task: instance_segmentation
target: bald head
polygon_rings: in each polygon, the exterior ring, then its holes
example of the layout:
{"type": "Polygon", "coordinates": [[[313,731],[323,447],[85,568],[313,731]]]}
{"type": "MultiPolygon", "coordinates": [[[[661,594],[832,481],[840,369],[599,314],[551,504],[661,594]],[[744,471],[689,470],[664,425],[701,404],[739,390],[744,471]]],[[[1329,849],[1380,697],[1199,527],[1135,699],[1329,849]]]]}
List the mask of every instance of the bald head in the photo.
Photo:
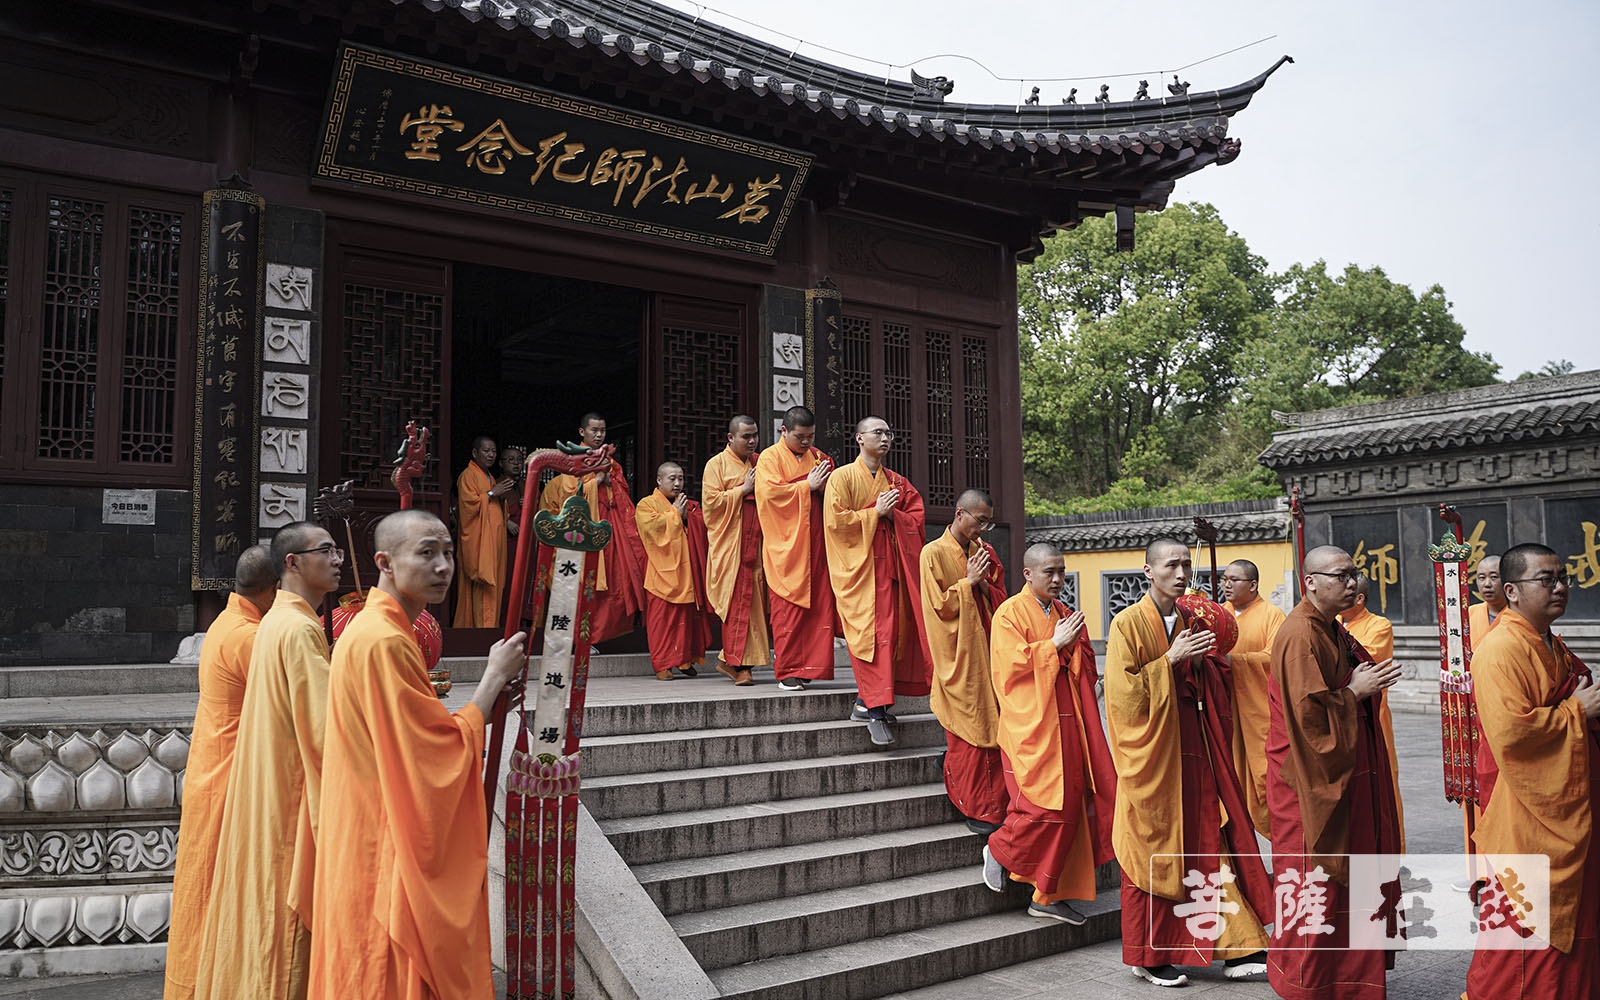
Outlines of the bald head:
{"type": "Polygon", "coordinates": [[[989,494],[980,489],[971,488],[964,491],[957,499],[956,506],[960,508],[970,508],[981,505],[993,508],[993,503],[989,494]]]}
{"type": "Polygon", "coordinates": [[[1364,599],[1369,595],[1371,585],[1371,580],[1366,574],[1359,574],[1356,579],[1355,583],[1357,596],[1364,599]]]}
{"type": "Polygon", "coordinates": [[[1324,545],[1313,548],[1306,554],[1303,568],[1305,573],[1317,573],[1329,571],[1331,567],[1345,563],[1351,559],[1349,553],[1336,545],[1324,545]]]}
{"type": "Polygon", "coordinates": [[[742,428],[747,427],[753,428],[757,426],[755,419],[749,415],[743,414],[737,414],[731,418],[728,427],[728,432],[731,436],[739,434],[742,428]]]}
{"type": "Polygon", "coordinates": [[[683,467],[678,463],[671,461],[667,461],[660,464],[656,470],[656,474],[658,481],[664,476],[672,472],[683,473],[683,467]]]}
{"type": "Polygon", "coordinates": [[[374,532],[374,540],[376,551],[394,553],[402,549],[414,537],[425,532],[444,533],[448,530],[440,519],[429,511],[417,508],[410,508],[389,514],[379,521],[374,532]]]}
{"type": "Polygon", "coordinates": [[[1145,551],[1145,565],[1152,566],[1159,564],[1167,555],[1169,551],[1175,549],[1187,554],[1188,548],[1187,544],[1175,538],[1168,536],[1162,536],[1150,542],[1145,551]]]}
{"type": "Polygon", "coordinates": [[[1358,594],[1358,581],[1364,582],[1364,577],[1357,573],[1351,555],[1338,546],[1324,545],[1312,549],[1306,555],[1302,566],[1304,595],[1325,619],[1356,606],[1358,594]]]}
{"type": "Polygon", "coordinates": [[[1023,560],[1023,567],[1037,569],[1060,557],[1060,552],[1055,546],[1049,543],[1036,543],[1025,550],[1023,560]]]}
{"type": "Polygon", "coordinates": [[[277,582],[277,573],[275,569],[269,547],[265,545],[254,545],[244,550],[237,559],[234,591],[247,599],[261,596],[273,590],[277,582]]]}
{"type": "Polygon", "coordinates": [[[309,548],[326,532],[317,523],[306,521],[294,521],[278,529],[271,542],[270,549],[271,561],[274,573],[281,581],[286,571],[286,560],[289,555],[309,548]]]}

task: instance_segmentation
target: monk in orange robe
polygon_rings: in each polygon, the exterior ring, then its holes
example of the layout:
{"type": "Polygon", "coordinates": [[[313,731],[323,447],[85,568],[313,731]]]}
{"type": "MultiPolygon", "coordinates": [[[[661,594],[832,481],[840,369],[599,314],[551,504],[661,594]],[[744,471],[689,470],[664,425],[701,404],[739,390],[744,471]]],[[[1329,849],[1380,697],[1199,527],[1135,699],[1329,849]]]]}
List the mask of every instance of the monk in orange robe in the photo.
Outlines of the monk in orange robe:
{"type": "Polygon", "coordinates": [[[815,415],[799,405],[785,412],[779,441],[762,452],[756,467],[755,486],[756,508],[761,529],[763,570],[769,590],[775,673],[780,691],[803,692],[810,680],[834,678],[833,639],[837,617],[823,534],[822,492],[833,470],[833,460],[814,447],[815,415]]]}
{"type": "Polygon", "coordinates": [[[1268,957],[1269,984],[1285,1000],[1381,1000],[1386,994],[1386,970],[1394,966],[1393,950],[1350,950],[1349,855],[1394,854],[1400,851],[1400,832],[1384,731],[1377,719],[1377,695],[1399,679],[1400,669],[1390,660],[1375,661],[1349,635],[1335,617],[1355,604],[1358,576],[1351,555],[1335,546],[1320,546],[1304,559],[1303,598],[1288,616],[1273,642],[1269,680],[1268,798],[1272,816],[1274,868],[1282,888],[1298,899],[1305,886],[1282,882],[1288,874],[1325,873],[1322,920],[1332,933],[1312,932],[1306,908],[1291,900],[1281,907],[1268,957]]]}
{"type": "MultiPolygon", "coordinates": [[[[613,460],[609,469],[579,477],[558,473],[545,485],[540,498],[540,509],[557,513],[568,498],[582,491],[589,505],[589,519],[611,523],[613,539],[604,549],[596,569],[596,592],[590,603],[590,643],[598,643],[631,632],[635,616],[645,611],[644,554],[635,519],[635,507],[621,465],[613,460]]],[[[579,443],[597,449],[605,443],[608,424],[598,413],[588,413],[579,422],[579,443]]],[[[542,544],[539,548],[538,577],[548,582],[554,550],[542,544]]],[[[543,609],[536,599],[531,620],[542,623],[543,609]]]]}
{"type": "Polygon", "coordinates": [[[435,694],[411,623],[423,609],[447,595],[453,573],[453,544],[447,527],[426,510],[408,509],[386,516],[374,535],[379,582],[339,640],[332,665],[323,787],[323,832],[317,858],[309,995],[314,1000],[421,1000],[425,998],[488,998],[493,992],[487,885],[487,825],[482,776],[485,721],[497,695],[522,666],[524,633],[494,643],[472,701],[452,715],[435,694]]]}
{"type": "Polygon", "coordinates": [[[760,432],[754,419],[742,414],[731,418],[726,449],[707,461],[702,480],[702,509],[708,536],[706,583],[708,604],[722,621],[722,647],[716,669],[738,686],[752,685],[751,667],[771,662],[771,648],[768,630],[767,589],[762,560],[762,532],[755,499],[755,467],[760,432]]]}
{"type": "Polygon", "coordinates": [[[184,786],[166,960],[164,997],[168,1000],[187,1000],[194,995],[196,969],[215,868],[220,831],[252,648],[262,616],[273,604],[278,583],[268,547],[259,544],[243,550],[236,564],[235,587],[226,606],[205,634],[199,665],[199,703],[193,726],[184,786]]]}
{"type": "Polygon", "coordinates": [[[1051,545],[1037,543],[1024,553],[1024,590],[1001,604],[994,614],[990,659],[1001,714],[998,733],[1010,803],[1002,828],[991,835],[983,851],[985,884],[997,892],[1003,888],[1002,871],[1035,887],[1028,914],[1080,926],[1087,918],[1067,901],[1096,898],[1095,868],[1113,858],[1112,825],[1116,794],[1116,775],[1099,714],[1095,690],[1098,672],[1082,614],[1057,600],[1065,578],[1063,558],[1051,545]]]}
{"type": "Polygon", "coordinates": [[[933,678],[930,707],[948,734],[943,770],[949,800],[967,817],[967,827],[986,836],[1000,828],[1009,798],[998,737],[1000,714],[990,670],[990,627],[994,610],[1007,599],[1000,557],[981,536],[994,527],[992,502],[985,492],[970,488],[957,499],[955,518],[944,534],[924,547],[920,556],[920,590],[933,678]]]}
{"type": "Polygon", "coordinates": [[[919,491],[883,463],[893,442],[893,433],[883,418],[868,416],[857,423],[858,459],[830,475],[824,494],[824,532],[830,576],[858,690],[858,698],[851,717],[867,723],[872,743],[884,747],[894,743],[888,711],[896,695],[917,696],[931,692],[931,673],[922,625],[918,556],[926,539],[924,506],[919,491]]]}
{"type": "Polygon", "coordinates": [[[1572,580],[1559,554],[1540,544],[1512,546],[1500,559],[1506,605],[1493,631],[1475,645],[1472,668],[1480,734],[1477,771],[1484,810],[1474,838],[1483,855],[1542,854],[1550,859],[1549,914],[1531,914],[1529,931],[1550,945],[1538,951],[1477,950],[1469,969],[1466,996],[1472,1000],[1557,1000],[1600,996],[1600,797],[1600,691],[1589,670],[1550,629],[1566,611],[1572,580]]]}
{"type": "Polygon", "coordinates": [[[1282,611],[1259,596],[1259,568],[1250,560],[1235,560],[1224,569],[1223,586],[1227,600],[1224,607],[1234,615],[1239,631],[1235,645],[1228,655],[1233,677],[1234,736],[1232,752],[1235,766],[1256,831],[1270,840],[1270,818],[1266,800],[1266,742],[1268,729],[1267,678],[1271,644],[1285,617],[1282,611]]]}
{"type": "Polygon", "coordinates": [[[647,561],[645,577],[647,636],[652,667],[658,680],[673,680],[675,670],[687,677],[697,676],[696,665],[703,663],[710,636],[705,590],[706,530],[699,504],[684,493],[685,471],[675,462],[664,462],[657,469],[657,489],[638,503],[635,516],[647,561]]]}
{"type": "Polygon", "coordinates": [[[457,628],[492,628],[498,626],[502,590],[507,578],[507,533],[505,503],[516,487],[509,477],[494,478],[492,472],[499,451],[491,438],[480,436],[474,440],[471,461],[457,479],[457,508],[460,527],[459,548],[461,568],[453,625],[457,628]]]}
{"type": "MultiPolygon", "coordinates": [[[[1382,662],[1393,658],[1394,636],[1392,623],[1385,617],[1370,611],[1366,603],[1372,581],[1364,574],[1357,579],[1356,604],[1339,614],[1340,620],[1349,634],[1374,661],[1382,662]]],[[[1402,853],[1406,843],[1403,802],[1398,782],[1398,767],[1397,748],[1393,734],[1392,713],[1387,701],[1387,688],[1379,692],[1375,700],[1376,718],[1383,733],[1389,760],[1389,773],[1393,787],[1393,797],[1402,853]]]]}
{"type": "Polygon", "coordinates": [[[1216,636],[1176,605],[1193,573],[1188,547],[1171,537],[1155,539],[1147,549],[1144,571],[1151,588],[1142,599],[1116,615],[1108,632],[1104,693],[1111,749],[1118,776],[1112,842],[1123,874],[1121,898],[1123,960],[1137,976],[1161,986],[1180,986],[1189,981],[1176,965],[1204,966],[1220,958],[1230,979],[1265,972],[1263,913],[1270,914],[1273,896],[1232,759],[1232,725],[1227,662],[1212,652],[1216,636]],[[1219,909],[1237,903],[1236,913],[1219,909]]]}
{"type": "Polygon", "coordinates": [[[217,851],[217,858],[195,979],[197,1000],[249,997],[265,1000],[296,1000],[305,996],[309,930],[312,916],[312,884],[320,819],[320,796],[329,662],[324,630],[314,608],[339,586],[343,555],[326,529],[309,522],[294,522],[277,530],[270,551],[280,581],[276,598],[259,625],[252,652],[217,851]]]}

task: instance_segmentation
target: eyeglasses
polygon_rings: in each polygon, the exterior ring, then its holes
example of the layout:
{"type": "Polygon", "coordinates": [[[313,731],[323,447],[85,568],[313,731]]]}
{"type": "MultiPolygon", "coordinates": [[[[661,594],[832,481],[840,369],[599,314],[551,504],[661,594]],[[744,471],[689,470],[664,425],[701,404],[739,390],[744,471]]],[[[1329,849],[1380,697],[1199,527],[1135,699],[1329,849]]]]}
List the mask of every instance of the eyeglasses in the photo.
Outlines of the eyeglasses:
{"type": "Polygon", "coordinates": [[[877,437],[885,441],[893,441],[895,436],[893,432],[887,428],[874,428],[862,432],[863,434],[877,437]]]}
{"type": "Polygon", "coordinates": [[[1533,583],[1545,589],[1553,591],[1559,584],[1570,590],[1577,586],[1577,579],[1575,575],[1568,574],[1563,576],[1549,575],[1541,575],[1536,577],[1501,581],[1506,584],[1527,583],[1533,583]]]}
{"type": "Polygon", "coordinates": [[[326,545],[315,548],[304,550],[293,551],[286,554],[293,555],[297,555],[318,554],[327,556],[332,559],[343,560],[345,553],[341,548],[331,545],[326,545]]]}
{"type": "Polygon", "coordinates": [[[980,518],[969,510],[965,508],[957,508],[958,512],[965,514],[974,521],[977,528],[980,533],[987,533],[995,529],[997,526],[996,522],[991,518],[980,518]]]}
{"type": "Polygon", "coordinates": [[[1335,579],[1347,584],[1355,582],[1360,579],[1361,574],[1353,571],[1346,571],[1337,573],[1317,571],[1309,571],[1308,575],[1315,575],[1326,576],[1335,579]]]}

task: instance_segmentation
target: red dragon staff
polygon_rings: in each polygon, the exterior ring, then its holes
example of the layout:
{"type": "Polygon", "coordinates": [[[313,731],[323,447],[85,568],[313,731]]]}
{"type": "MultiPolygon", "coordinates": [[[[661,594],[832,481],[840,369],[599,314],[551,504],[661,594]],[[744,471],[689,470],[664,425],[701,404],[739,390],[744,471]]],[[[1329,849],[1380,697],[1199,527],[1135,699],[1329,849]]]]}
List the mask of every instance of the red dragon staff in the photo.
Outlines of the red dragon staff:
{"type": "MultiPolygon", "coordinates": [[[[1476,764],[1478,734],[1471,671],[1471,640],[1467,610],[1468,600],[1467,568],[1473,547],[1465,541],[1461,517],[1452,504],[1439,504],[1439,518],[1449,526],[1438,543],[1429,545],[1428,554],[1434,564],[1436,597],[1441,649],[1440,694],[1444,787],[1447,800],[1454,803],[1477,804],[1476,764]]],[[[1473,810],[1466,809],[1469,838],[1473,821],[1473,810]]]]}
{"type": "Polygon", "coordinates": [[[1300,486],[1294,486],[1291,491],[1290,508],[1296,552],[1294,591],[1296,603],[1303,597],[1304,566],[1306,553],[1305,534],[1305,517],[1300,486]]]}
{"type": "MultiPolygon", "coordinates": [[[[527,663],[514,689],[517,737],[506,765],[506,931],[507,997],[511,1000],[567,1000],[575,994],[575,849],[581,761],[579,750],[591,641],[590,606],[594,597],[597,560],[612,536],[610,523],[590,521],[587,503],[581,493],[567,499],[559,514],[536,510],[533,503],[523,505],[509,598],[511,608],[522,608],[536,541],[555,550],[549,577],[535,580],[535,587],[545,592],[544,644],[537,677],[533,715],[523,709],[527,663]]],[[[577,476],[609,467],[614,447],[576,452],[543,451],[529,458],[527,482],[536,484],[545,468],[577,476]]],[[[492,818],[512,696],[501,694],[491,714],[492,731],[485,774],[486,805],[492,818]]],[[[520,629],[520,616],[510,615],[505,627],[508,637],[520,629]]]]}

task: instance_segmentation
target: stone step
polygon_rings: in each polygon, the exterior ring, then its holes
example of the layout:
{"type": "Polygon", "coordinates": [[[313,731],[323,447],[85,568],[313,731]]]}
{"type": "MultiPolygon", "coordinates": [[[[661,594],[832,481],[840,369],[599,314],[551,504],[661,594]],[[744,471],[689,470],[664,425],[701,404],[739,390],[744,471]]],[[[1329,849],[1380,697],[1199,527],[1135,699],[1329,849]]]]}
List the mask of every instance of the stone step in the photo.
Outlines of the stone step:
{"type": "MultiPolygon", "coordinates": [[[[736,765],[791,761],[806,761],[874,751],[865,726],[844,718],[795,724],[784,723],[729,729],[711,729],[645,734],[595,736],[587,729],[583,743],[583,765],[586,788],[593,779],[612,776],[725,768],[736,765]]],[[[898,715],[895,750],[910,748],[944,749],[944,731],[932,714],[898,715]]]]}
{"type": "MultiPolygon", "coordinates": [[[[657,696],[646,700],[588,702],[584,717],[584,737],[680,732],[687,730],[738,729],[751,727],[839,721],[847,719],[856,697],[853,686],[843,680],[831,682],[834,687],[795,693],[781,693],[775,685],[757,686],[747,695],[690,698],[684,692],[669,698],[657,696]]],[[[895,714],[915,715],[928,713],[927,698],[897,699],[895,714]]],[[[695,681],[676,681],[659,686],[692,693],[695,681]]]]}
{"type": "Polygon", "coordinates": [[[979,865],[983,839],[969,831],[963,822],[953,822],[868,835],[844,837],[823,842],[748,850],[739,854],[675,859],[632,867],[637,880],[666,916],[770,900],[784,900],[802,894],[878,882],[935,871],[979,865]]]}
{"type": "MultiPolygon", "coordinates": [[[[824,796],[942,781],[943,746],[905,746],[900,741],[888,751],[873,750],[863,727],[857,724],[861,746],[856,753],[653,773],[643,773],[584,778],[580,797],[595,817],[602,820],[824,796]]],[[[591,748],[584,748],[584,771],[589,770],[591,748]]]]}
{"type": "Polygon", "coordinates": [[[768,901],[675,915],[668,921],[703,968],[710,970],[810,951],[1026,907],[1030,896],[1025,887],[1014,884],[1004,893],[995,893],[982,884],[980,863],[963,867],[768,901]]]}
{"type": "Polygon", "coordinates": [[[756,804],[603,820],[598,823],[617,852],[632,868],[671,860],[719,856],[781,846],[822,845],[839,840],[932,825],[959,819],[960,815],[950,803],[942,782],[756,804]]]}
{"type": "Polygon", "coordinates": [[[864,1000],[978,974],[985,971],[1108,940],[1120,934],[1119,892],[1107,889],[1093,902],[1077,903],[1090,919],[1081,927],[1073,927],[1057,921],[1031,917],[1022,911],[995,913],[709,971],[724,1000],[864,1000]]]}

